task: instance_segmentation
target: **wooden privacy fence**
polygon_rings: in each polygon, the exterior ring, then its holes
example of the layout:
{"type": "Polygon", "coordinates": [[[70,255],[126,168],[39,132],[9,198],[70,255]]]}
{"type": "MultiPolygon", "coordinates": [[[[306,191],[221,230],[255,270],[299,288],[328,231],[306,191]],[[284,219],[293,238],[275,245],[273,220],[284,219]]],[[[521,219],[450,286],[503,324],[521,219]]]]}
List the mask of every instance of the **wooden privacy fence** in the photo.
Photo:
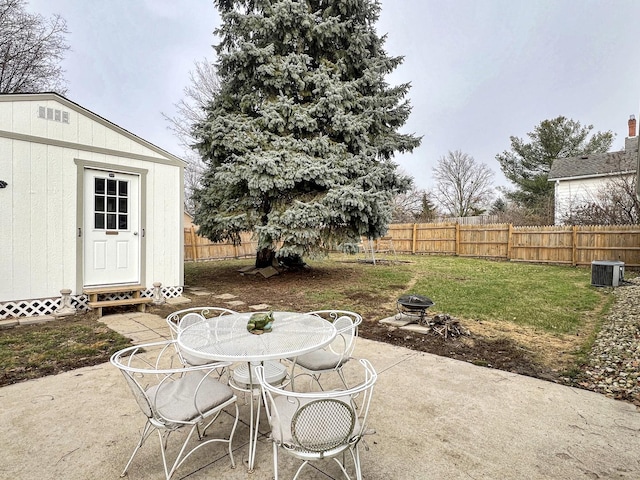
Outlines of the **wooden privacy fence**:
{"type": "Polygon", "coordinates": [[[184,257],[185,261],[194,261],[224,259],[231,258],[254,257],[257,250],[257,242],[252,239],[252,233],[246,232],[241,234],[241,245],[234,246],[231,242],[221,242],[215,243],[204,237],[197,235],[195,227],[184,228],[184,257]]]}
{"type": "Polygon", "coordinates": [[[388,234],[393,240],[396,253],[453,255],[473,257],[483,257],[535,263],[546,263],[575,265],[590,265],[593,260],[610,260],[623,261],[627,267],[640,267],[640,225],[596,226],[565,226],[515,227],[510,224],[472,225],[462,225],[457,224],[394,224],[390,226],[388,234]]]}
{"type": "MultiPolygon", "coordinates": [[[[627,267],[640,267],[640,225],[608,226],[565,226],[515,227],[510,224],[464,225],[457,223],[433,223],[429,224],[391,224],[387,235],[392,239],[395,253],[451,255],[509,260],[522,262],[576,265],[590,265],[592,261],[603,260],[623,261],[627,267]]],[[[185,261],[248,257],[256,256],[257,243],[249,232],[241,235],[242,245],[236,246],[228,242],[214,243],[196,234],[194,227],[184,229],[185,261]]]]}

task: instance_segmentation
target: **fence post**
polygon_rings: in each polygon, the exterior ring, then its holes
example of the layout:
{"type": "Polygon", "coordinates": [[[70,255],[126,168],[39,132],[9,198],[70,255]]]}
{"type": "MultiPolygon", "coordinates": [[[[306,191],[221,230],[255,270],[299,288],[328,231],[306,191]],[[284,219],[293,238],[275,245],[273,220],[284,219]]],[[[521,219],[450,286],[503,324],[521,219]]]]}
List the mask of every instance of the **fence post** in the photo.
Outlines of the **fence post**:
{"type": "Polygon", "coordinates": [[[510,222],[508,225],[508,229],[507,250],[507,260],[511,261],[512,243],[512,230],[513,226],[510,222]]]}
{"type": "Polygon", "coordinates": [[[456,222],[455,227],[455,255],[459,257],[460,245],[460,224],[456,222]]]}
{"type": "Polygon", "coordinates": [[[417,224],[415,223],[413,224],[412,243],[412,254],[415,254],[416,252],[417,236],[417,224]]]}
{"type": "Polygon", "coordinates": [[[195,228],[193,225],[190,227],[190,231],[192,246],[192,251],[194,263],[198,261],[197,250],[196,241],[197,241],[195,233],[195,228]]]}
{"type": "Polygon", "coordinates": [[[572,266],[576,267],[577,263],[577,226],[575,225],[573,226],[572,227],[572,266]]]}

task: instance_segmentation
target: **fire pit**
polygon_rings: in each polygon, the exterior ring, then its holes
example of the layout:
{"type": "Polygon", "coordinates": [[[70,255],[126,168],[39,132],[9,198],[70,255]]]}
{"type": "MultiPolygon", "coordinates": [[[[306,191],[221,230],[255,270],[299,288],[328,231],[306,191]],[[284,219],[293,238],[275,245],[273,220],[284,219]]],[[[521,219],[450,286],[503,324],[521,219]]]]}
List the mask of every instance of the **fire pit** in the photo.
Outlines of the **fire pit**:
{"type": "Polygon", "coordinates": [[[414,316],[419,318],[418,323],[422,325],[425,324],[425,314],[427,309],[435,303],[432,300],[424,296],[416,294],[408,294],[400,297],[397,301],[397,308],[400,316],[405,315],[414,316]]]}

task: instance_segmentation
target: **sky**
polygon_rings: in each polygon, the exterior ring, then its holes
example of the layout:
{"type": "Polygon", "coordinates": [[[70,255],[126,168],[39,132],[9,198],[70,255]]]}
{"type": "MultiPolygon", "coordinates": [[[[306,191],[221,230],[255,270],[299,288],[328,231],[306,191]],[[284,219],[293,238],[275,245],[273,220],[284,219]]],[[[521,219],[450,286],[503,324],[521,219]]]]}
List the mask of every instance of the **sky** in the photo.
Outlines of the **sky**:
{"type": "MultiPolygon", "coordinates": [[[[541,121],[562,115],[594,127],[594,132],[611,130],[616,135],[611,150],[623,150],[630,114],[640,118],[640,63],[639,59],[640,2],[636,0],[382,0],[377,31],[386,37],[385,49],[392,56],[404,56],[404,61],[387,79],[391,86],[410,81],[411,116],[401,131],[423,137],[421,145],[410,154],[398,155],[395,160],[403,171],[414,177],[417,189],[433,189],[432,169],[450,151],[459,150],[492,169],[496,186],[511,187],[494,156],[510,148],[510,136],[525,138],[541,121]]],[[[213,31],[221,21],[211,0],[28,0],[28,11],[46,16],[56,13],[66,19],[70,33],[66,38],[71,48],[62,64],[68,84],[67,98],[173,154],[183,156],[178,140],[173,136],[163,115],[173,116],[196,60],[215,60],[213,31]]]]}

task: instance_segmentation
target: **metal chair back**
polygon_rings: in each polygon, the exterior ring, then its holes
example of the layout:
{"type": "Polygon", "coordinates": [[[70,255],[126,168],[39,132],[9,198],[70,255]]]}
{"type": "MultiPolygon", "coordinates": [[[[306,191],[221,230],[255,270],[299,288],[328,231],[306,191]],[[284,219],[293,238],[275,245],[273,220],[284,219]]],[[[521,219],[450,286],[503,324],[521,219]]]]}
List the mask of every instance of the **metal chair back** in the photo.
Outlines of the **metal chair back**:
{"type": "Polygon", "coordinates": [[[168,480],[174,473],[195,451],[214,442],[226,443],[232,466],[235,466],[232,449],[232,440],[238,421],[237,398],[229,386],[219,380],[221,373],[230,363],[219,363],[196,366],[184,366],[173,341],[163,341],[133,346],[119,351],[112,355],[110,362],[121,371],[140,409],[147,418],[141,437],[121,475],[126,474],[137,452],[154,431],[158,431],[165,476],[168,480]],[[228,437],[218,437],[204,440],[205,431],[218,419],[221,410],[233,406],[235,410],[235,418],[228,437]],[[172,465],[168,464],[166,453],[169,433],[186,427],[189,431],[172,465]],[[196,431],[200,442],[189,449],[189,442],[196,431]]]}
{"type": "Polygon", "coordinates": [[[365,378],[357,385],[348,389],[317,392],[292,392],[270,384],[266,381],[264,368],[259,365],[256,369],[256,375],[262,389],[267,415],[271,428],[271,438],[273,442],[274,468],[275,479],[278,480],[278,452],[282,451],[304,461],[293,479],[297,478],[303,468],[311,462],[328,458],[335,460],[344,474],[349,478],[346,468],[343,453],[349,452],[353,461],[358,479],[362,479],[358,446],[363,437],[368,431],[368,421],[374,387],[377,380],[377,373],[369,361],[362,359],[358,361],[365,378]],[[356,396],[361,404],[356,406],[356,396]]]}

